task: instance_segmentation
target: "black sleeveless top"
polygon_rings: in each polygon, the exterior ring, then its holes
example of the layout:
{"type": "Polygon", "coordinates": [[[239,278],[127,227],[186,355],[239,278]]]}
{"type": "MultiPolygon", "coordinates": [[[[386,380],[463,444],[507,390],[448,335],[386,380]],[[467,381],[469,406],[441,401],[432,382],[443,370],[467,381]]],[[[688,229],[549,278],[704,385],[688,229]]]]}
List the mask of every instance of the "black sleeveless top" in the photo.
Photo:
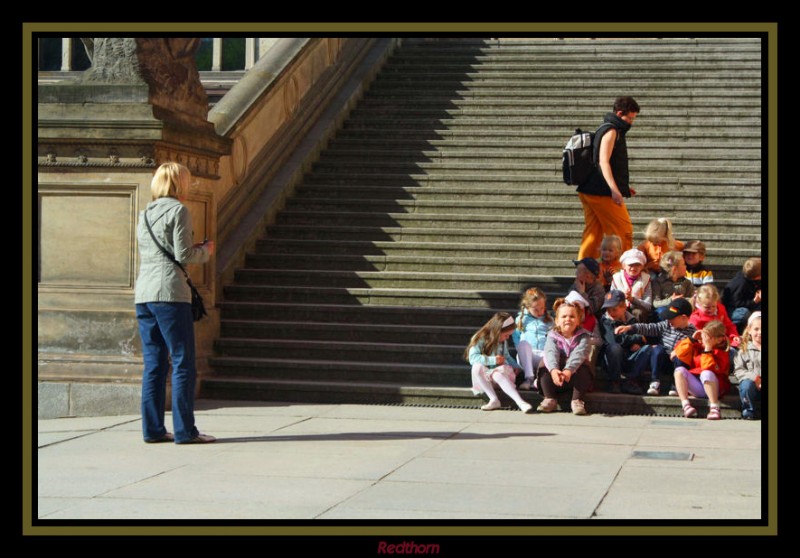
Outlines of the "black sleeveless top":
{"type": "MultiPolygon", "coordinates": [[[[631,197],[629,185],[628,153],[626,139],[626,134],[631,125],[621,119],[614,113],[607,113],[604,118],[604,124],[610,124],[611,127],[604,125],[599,128],[595,138],[595,145],[599,146],[603,136],[612,127],[617,130],[617,139],[609,161],[614,178],[621,194],[626,198],[631,197]]],[[[577,187],[577,191],[586,194],[611,197],[611,191],[601,172],[599,165],[597,165],[587,181],[577,187]]]]}

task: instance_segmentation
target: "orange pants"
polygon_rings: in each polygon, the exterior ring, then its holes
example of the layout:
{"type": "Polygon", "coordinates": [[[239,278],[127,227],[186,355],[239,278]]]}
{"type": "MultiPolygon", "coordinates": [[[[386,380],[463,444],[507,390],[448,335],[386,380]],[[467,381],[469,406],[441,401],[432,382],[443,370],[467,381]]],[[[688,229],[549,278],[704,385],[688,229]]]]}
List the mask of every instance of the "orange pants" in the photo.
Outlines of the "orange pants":
{"type": "Polygon", "coordinates": [[[622,252],[631,249],[633,245],[633,226],[625,202],[618,206],[610,196],[601,196],[578,193],[584,210],[585,224],[582,240],[578,255],[578,260],[588,256],[596,259],[600,258],[600,247],[604,235],[616,234],[620,237],[622,244],[622,252]]]}

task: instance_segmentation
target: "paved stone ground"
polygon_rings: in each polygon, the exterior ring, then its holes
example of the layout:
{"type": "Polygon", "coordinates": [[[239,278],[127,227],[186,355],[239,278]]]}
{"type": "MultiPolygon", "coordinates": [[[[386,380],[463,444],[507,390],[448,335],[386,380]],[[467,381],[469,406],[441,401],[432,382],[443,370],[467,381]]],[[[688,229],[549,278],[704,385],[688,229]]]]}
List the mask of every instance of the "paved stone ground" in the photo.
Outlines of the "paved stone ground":
{"type": "Polygon", "coordinates": [[[517,411],[482,412],[474,409],[199,401],[197,415],[198,428],[219,437],[214,445],[143,444],[139,416],[52,419],[38,421],[36,516],[44,526],[52,520],[424,520],[495,520],[502,521],[565,520],[626,520],[761,519],[762,499],[761,422],[734,420],[713,421],[636,416],[525,415],[517,411]]]}

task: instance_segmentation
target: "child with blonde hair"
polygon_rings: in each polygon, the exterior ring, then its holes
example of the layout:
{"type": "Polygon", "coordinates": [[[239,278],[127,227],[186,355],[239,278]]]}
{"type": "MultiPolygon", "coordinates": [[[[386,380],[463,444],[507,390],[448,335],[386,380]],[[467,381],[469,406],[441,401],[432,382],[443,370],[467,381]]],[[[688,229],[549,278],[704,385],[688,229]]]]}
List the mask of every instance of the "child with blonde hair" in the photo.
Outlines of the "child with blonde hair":
{"type": "Polygon", "coordinates": [[[675,239],[673,232],[673,226],[671,220],[666,218],[659,218],[651,221],[646,228],[644,232],[645,240],[637,248],[646,256],[646,261],[644,267],[646,272],[656,274],[661,270],[660,263],[663,254],[670,251],[681,251],[684,246],[683,242],[675,239]]]}
{"type": "Polygon", "coordinates": [[[599,279],[606,292],[610,291],[613,275],[622,269],[619,259],[622,253],[622,243],[619,235],[605,235],[601,243],[601,258],[599,262],[600,272],[599,279]]]}
{"type": "Polygon", "coordinates": [[[730,319],[724,306],[721,302],[719,292],[714,285],[706,284],[696,289],[694,299],[694,311],[690,317],[690,321],[698,330],[703,329],[706,324],[715,320],[719,321],[724,325],[730,346],[734,348],[738,347],[741,341],[736,327],[730,319]]]}
{"type": "Polygon", "coordinates": [[[515,319],[516,327],[511,337],[517,350],[517,355],[524,372],[524,379],[518,388],[522,390],[529,390],[536,385],[536,374],[541,362],[547,336],[554,323],[552,317],[546,312],[546,294],[537,287],[526,289],[520,301],[520,310],[515,319]]]}
{"type": "Polygon", "coordinates": [[[516,374],[520,367],[509,353],[507,342],[516,328],[515,321],[509,313],[503,312],[498,312],[482,327],[473,335],[464,353],[464,357],[472,366],[471,370],[473,390],[474,395],[485,393],[489,398],[488,403],[482,406],[482,410],[489,411],[501,408],[501,403],[492,384],[498,385],[519,407],[523,412],[528,413],[532,412],[532,405],[526,402],[517,391],[515,385],[516,374]]]}
{"type": "Polygon", "coordinates": [[[762,311],[756,311],[751,314],[748,320],[747,326],[743,335],[740,349],[734,358],[734,375],[740,381],[738,386],[742,407],[742,418],[750,420],[755,419],[755,410],[754,401],[761,401],[762,387],[761,352],[762,338],[762,311]]]}
{"type": "Polygon", "coordinates": [[[680,341],[670,355],[676,365],[674,374],[676,390],[681,400],[684,416],[688,418],[697,416],[697,411],[688,400],[689,394],[699,398],[709,398],[709,409],[707,420],[721,420],[719,398],[725,395],[730,389],[730,382],[728,378],[730,368],[729,345],[725,327],[718,319],[708,323],[691,337],[680,341]]]}
{"type": "Polygon", "coordinates": [[[586,411],[583,399],[591,384],[591,373],[587,362],[590,350],[590,333],[580,326],[584,318],[584,311],[582,305],[559,298],[554,302],[555,325],[548,334],[544,354],[544,366],[539,373],[539,387],[545,397],[537,409],[542,412],[553,412],[557,409],[556,392],[572,389],[571,409],[575,415],[585,415],[586,411]]]}

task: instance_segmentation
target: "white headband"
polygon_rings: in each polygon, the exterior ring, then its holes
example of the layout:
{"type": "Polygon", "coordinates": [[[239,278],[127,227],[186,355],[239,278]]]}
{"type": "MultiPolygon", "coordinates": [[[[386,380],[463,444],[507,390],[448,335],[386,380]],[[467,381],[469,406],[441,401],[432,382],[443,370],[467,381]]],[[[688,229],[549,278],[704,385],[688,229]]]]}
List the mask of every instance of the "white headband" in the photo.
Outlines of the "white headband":
{"type": "Polygon", "coordinates": [[[762,311],[754,311],[749,317],[747,323],[748,327],[755,319],[760,319],[762,315],[762,311]]]}
{"type": "Polygon", "coordinates": [[[502,329],[509,327],[515,323],[513,318],[511,317],[510,317],[506,319],[502,325],[502,329]]]}

